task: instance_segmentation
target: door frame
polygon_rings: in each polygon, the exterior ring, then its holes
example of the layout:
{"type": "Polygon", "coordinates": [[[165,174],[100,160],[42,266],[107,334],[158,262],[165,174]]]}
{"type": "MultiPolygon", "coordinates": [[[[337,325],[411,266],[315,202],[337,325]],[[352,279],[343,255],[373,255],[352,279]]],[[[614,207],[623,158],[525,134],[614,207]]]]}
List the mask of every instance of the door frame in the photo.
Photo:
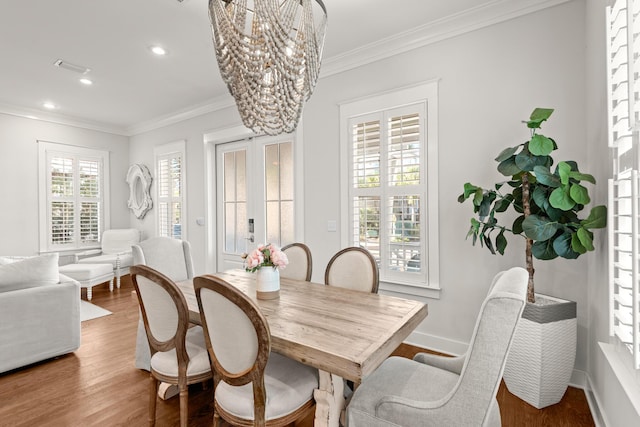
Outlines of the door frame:
{"type": "MultiPolygon", "coordinates": [[[[205,243],[206,247],[205,266],[205,273],[213,273],[217,271],[217,211],[216,207],[217,195],[217,184],[216,179],[217,175],[216,150],[217,145],[253,137],[258,138],[263,135],[257,135],[242,125],[211,130],[203,134],[204,151],[205,209],[205,243]]],[[[304,204],[303,195],[304,183],[304,163],[302,136],[302,119],[296,130],[290,135],[293,141],[294,159],[294,183],[295,241],[304,241],[304,204]]]]}

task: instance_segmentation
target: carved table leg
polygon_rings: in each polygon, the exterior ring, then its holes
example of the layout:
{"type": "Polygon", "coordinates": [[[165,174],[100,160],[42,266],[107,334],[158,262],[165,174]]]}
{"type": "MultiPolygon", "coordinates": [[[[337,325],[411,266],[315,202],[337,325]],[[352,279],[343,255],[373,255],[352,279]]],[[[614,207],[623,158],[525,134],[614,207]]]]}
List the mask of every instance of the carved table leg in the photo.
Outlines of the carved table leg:
{"type": "Polygon", "coordinates": [[[319,388],[314,391],[314,397],[316,401],[316,408],[314,426],[338,427],[341,413],[344,407],[345,401],[343,393],[343,389],[344,385],[343,380],[340,376],[319,370],[319,388]]]}
{"type": "Polygon", "coordinates": [[[163,382],[160,382],[158,389],[158,397],[162,400],[166,400],[178,394],[179,393],[179,389],[177,385],[167,383],[163,382]]]}

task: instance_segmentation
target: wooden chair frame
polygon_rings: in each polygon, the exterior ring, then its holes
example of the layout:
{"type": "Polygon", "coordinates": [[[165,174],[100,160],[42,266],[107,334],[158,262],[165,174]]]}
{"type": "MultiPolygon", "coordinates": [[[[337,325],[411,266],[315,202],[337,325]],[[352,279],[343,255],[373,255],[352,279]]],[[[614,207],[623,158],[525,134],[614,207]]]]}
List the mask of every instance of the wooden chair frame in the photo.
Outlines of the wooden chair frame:
{"type": "Polygon", "coordinates": [[[308,246],[302,243],[292,243],[285,246],[281,249],[283,252],[292,247],[299,247],[305,252],[307,260],[307,271],[305,280],[310,282],[312,275],[312,257],[311,252],[308,246]]]}
{"type": "Polygon", "coordinates": [[[239,290],[220,278],[210,275],[194,277],[194,287],[198,304],[202,319],[202,326],[205,332],[205,339],[213,372],[214,390],[214,426],[220,426],[220,417],[235,426],[285,426],[300,418],[313,406],[313,400],[310,400],[298,410],[279,418],[265,421],[266,403],[266,390],[264,380],[264,375],[271,348],[271,335],[267,321],[257,305],[239,290]],[[228,372],[219,362],[211,342],[208,327],[207,320],[203,306],[201,295],[203,289],[211,290],[223,296],[240,308],[247,316],[256,330],[258,341],[258,349],[255,361],[252,367],[244,372],[237,374],[228,372]],[[253,384],[254,410],[254,420],[239,418],[220,407],[215,399],[215,390],[221,380],[233,386],[241,386],[249,383],[253,384]]]}
{"type": "Polygon", "coordinates": [[[188,385],[205,381],[212,378],[212,373],[188,376],[187,369],[190,361],[186,348],[186,336],[189,325],[189,313],[187,303],[182,293],[171,279],[156,270],[144,265],[136,265],[131,267],[131,278],[136,291],[152,357],[158,351],[163,352],[175,349],[178,363],[178,377],[164,375],[155,371],[151,366],[150,373],[150,395],[149,422],[151,426],[155,425],[155,419],[158,385],[160,381],[178,385],[180,397],[180,426],[186,427],[188,416],[188,385]],[[146,278],[163,288],[169,295],[177,307],[178,322],[175,334],[170,339],[163,341],[158,340],[153,334],[149,324],[146,309],[137,280],[138,275],[146,278]]]}
{"type": "Polygon", "coordinates": [[[325,270],[325,285],[331,285],[329,282],[329,276],[330,270],[334,262],[339,258],[346,253],[354,251],[360,252],[364,254],[370,261],[372,270],[374,271],[372,284],[371,287],[371,293],[377,293],[379,286],[379,270],[375,259],[368,250],[360,247],[348,247],[341,250],[334,255],[329,261],[325,270]]]}

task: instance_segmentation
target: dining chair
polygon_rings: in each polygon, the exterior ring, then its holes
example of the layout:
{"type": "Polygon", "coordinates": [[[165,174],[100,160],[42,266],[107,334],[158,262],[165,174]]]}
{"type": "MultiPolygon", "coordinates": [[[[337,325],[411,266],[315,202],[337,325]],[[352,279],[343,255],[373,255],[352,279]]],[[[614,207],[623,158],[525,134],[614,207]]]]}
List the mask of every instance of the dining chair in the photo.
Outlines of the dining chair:
{"type": "Polygon", "coordinates": [[[378,267],[374,258],[368,250],[360,247],[347,247],[336,253],[330,260],[325,271],[325,284],[333,286],[374,293],[378,293],[379,279],[378,267]]]}
{"type": "Polygon", "coordinates": [[[312,257],[311,252],[308,246],[302,243],[293,243],[283,247],[282,250],[287,256],[289,262],[286,268],[280,270],[280,277],[306,281],[310,281],[312,274],[312,257]]]}
{"type": "Polygon", "coordinates": [[[522,267],[515,267],[498,275],[481,307],[467,352],[462,356],[448,357],[419,352],[412,360],[400,357],[390,357],[356,389],[346,410],[347,427],[368,426],[501,426],[499,406],[496,397],[513,337],[526,301],[528,274],[522,267]]]}
{"type": "Polygon", "coordinates": [[[301,418],[314,406],[313,392],[318,388],[318,370],[271,351],[271,335],[267,321],[257,305],[248,297],[227,282],[215,276],[195,276],[194,285],[214,380],[214,426],[220,426],[220,417],[232,425],[245,426],[285,426],[301,418]]]}
{"type": "Polygon", "coordinates": [[[151,353],[150,364],[150,384],[149,425],[154,427],[158,387],[160,381],[178,386],[180,403],[180,427],[186,427],[188,416],[188,385],[203,382],[213,377],[202,330],[199,326],[189,328],[189,317],[187,303],[182,293],[170,278],[154,269],[143,265],[133,265],[130,270],[132,281],[136,291],[151,353]]]}
{"type": "MultiPolygon", "coordinates": [[[[186,280],[193,278],[193,264],[189,242],[163,236],[147,239],[132,246],[133,265],[146,265],[160,272],[175,282],[186,280]]],[[[150,352],[142,320],[140,319],[138,326],[136,345],[135,362],[135,366],[140,369],[149,370],[150,366],[150,352]]]]}

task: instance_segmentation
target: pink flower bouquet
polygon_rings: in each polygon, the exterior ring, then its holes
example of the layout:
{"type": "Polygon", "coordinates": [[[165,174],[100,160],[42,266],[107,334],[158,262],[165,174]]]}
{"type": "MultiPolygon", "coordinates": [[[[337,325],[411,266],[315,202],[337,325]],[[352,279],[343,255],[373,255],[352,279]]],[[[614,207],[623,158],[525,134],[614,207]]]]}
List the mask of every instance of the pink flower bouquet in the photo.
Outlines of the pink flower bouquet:
{"type": "Polygon", "coordinates": [[[249,254],[242,254],[242,258],[244,259],[245,267],[246,271],[254,272],[263,267],[271,267],[275,269],[284,269],[288,263],[288,259],[285,253],[281,251],[278,247],[272,244],[267,244],[265,245],[260,245],[249,254]]]}

